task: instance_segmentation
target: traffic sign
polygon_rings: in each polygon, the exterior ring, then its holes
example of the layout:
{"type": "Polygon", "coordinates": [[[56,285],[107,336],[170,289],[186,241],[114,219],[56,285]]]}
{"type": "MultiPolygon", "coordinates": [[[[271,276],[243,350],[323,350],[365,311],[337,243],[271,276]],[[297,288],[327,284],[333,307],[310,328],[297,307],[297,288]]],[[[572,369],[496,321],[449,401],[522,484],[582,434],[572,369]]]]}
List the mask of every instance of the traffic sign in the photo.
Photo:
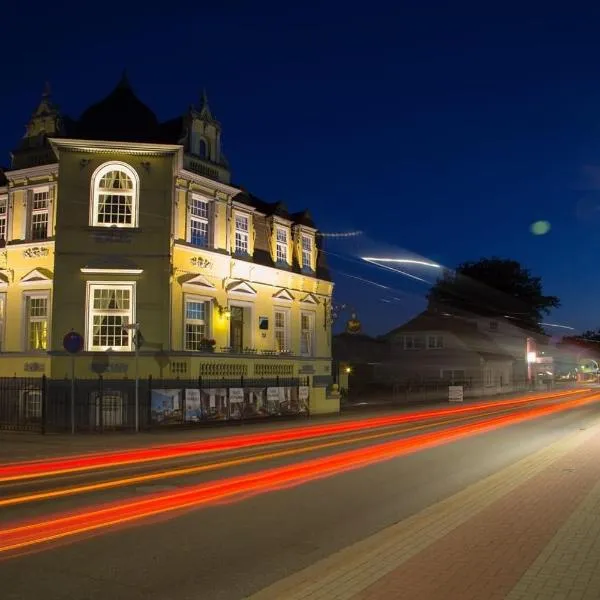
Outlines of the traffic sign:
{"type": "Polygon", "coordinates": [[[71,354],[75,354],[79,352],[83,349],[84,343],[83,337],[78,333],[72,330],[72,331],[66,334],[63,339],[63,346],[65,350],[71,354]]]}

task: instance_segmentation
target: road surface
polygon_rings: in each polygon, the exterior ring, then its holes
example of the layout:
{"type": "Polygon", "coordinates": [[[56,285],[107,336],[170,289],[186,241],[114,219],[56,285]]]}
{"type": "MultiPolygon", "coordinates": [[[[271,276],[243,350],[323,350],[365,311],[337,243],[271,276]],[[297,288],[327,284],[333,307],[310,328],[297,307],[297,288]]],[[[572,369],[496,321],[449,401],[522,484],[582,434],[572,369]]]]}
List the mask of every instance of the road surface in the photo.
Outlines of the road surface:
{"type": "Polygon", "coordinates": [[[139,599],[158,600],[241,599],[345,547],[399,521],[585,426],[600,414],[598,393],[564,393],[551,398],[527,399],[490,406],[450,406],[445,410],[365,416],[345,421],[345,431],[334,421],[289,428],[281,424],[272,428],[273,438],[261,432],[258,442],[250,429],[229,437],[210,438],[210,445],[180,448],[155,456],[113,456],[90,466],[85,457],[61,463],[56,461],[27,471],[27,466],[0,468],[0,577],[3,599],[139,599]],[[292,431],[286,439],[280,432],[292,431]]]}

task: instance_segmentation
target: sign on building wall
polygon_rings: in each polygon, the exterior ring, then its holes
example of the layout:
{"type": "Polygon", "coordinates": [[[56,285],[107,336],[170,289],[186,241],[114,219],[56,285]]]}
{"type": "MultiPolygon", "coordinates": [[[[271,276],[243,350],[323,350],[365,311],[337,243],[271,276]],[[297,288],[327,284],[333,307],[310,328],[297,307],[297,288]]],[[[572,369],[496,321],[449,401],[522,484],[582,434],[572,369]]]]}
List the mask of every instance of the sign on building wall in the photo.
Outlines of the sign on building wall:
{"type": "Polygon", "coordinates": [[[449,402],[463,402],[463,386],[449,386],[449,402]]]}

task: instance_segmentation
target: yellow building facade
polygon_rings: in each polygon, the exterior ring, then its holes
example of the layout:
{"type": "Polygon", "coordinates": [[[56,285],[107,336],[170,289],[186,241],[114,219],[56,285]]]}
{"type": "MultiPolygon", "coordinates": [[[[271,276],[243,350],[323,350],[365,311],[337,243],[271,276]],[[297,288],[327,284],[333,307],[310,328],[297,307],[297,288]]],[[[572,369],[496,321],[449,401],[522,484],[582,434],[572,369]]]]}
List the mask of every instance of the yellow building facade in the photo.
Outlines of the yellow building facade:
{"type": "Polygon", "coordinates": [[[63,347],[63,337],[72,330],[82,335],[85,347],[73,358],[76,378],[91,379],[101,373],[105,380],[142,378],[165,379],[302,378],[308,382],[311,413],[338,412],[339,403],[325,393],[331,381],[331,282],[320,247],[318,231],[308,212],[290,213],[282,203],[268,203],[231,184],[229,167],[221,148],[221,125],[213,116],[205,97],[198,108],[190,108],[182,117],[162,123],[135,95],[125,78],[108,96],[85,111],[77,121],[63,119],[46,91],[0,183],[0,376],[46,376],[53,379],[70,377],[73,357],[63,347]]]}

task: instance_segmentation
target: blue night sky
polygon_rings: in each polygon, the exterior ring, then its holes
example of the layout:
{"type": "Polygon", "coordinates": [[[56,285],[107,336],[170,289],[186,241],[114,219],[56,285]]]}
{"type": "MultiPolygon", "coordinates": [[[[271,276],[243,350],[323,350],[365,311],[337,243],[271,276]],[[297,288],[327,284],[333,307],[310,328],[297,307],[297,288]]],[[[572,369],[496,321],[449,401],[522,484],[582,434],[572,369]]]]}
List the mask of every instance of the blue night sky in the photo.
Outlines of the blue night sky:
{"type": "MultiPolygon", "coordinates": [[[[600,11],[570,15],[523,3],[492,13],[486,3],[420,3],[371,2],[354,7],[347,2],[316,3],[234,2],[215,8],[202,3],[171,3],[154,13],[147,3],[124,3],[100,10],[98,5],[15,4],[4,17],[3,93],[1,97],[0,164],[8,165],[8,152],[18,141],[46,80],[51,82],[54,101],[71,117],[112,91],[125,67],[136,92],[163,120],[181,114],[206,86],[212,110],[224,126],[224,146],[236,181],[268,201],[284,200],[290,209],[309,208],[323,232],[363,230],[364,236],[328,242],[338,301],[354,304],[367,332],[380,333],[403,322],[422,308],[426,284],[352,260],[362,254],[397,256],[419,255],[448,266],[490,255],[515,258],[543,278],[545,292],[558,295],[564,305],[547,320],[581,329],[600,326],[598,258],[600,247],[600,11]],[[546,236],[533,236],[528,227],[542,218],[553,226],[546,236]]],[[[410,273],[431,278],[431,273],[413,268],[410,273]]]]}

